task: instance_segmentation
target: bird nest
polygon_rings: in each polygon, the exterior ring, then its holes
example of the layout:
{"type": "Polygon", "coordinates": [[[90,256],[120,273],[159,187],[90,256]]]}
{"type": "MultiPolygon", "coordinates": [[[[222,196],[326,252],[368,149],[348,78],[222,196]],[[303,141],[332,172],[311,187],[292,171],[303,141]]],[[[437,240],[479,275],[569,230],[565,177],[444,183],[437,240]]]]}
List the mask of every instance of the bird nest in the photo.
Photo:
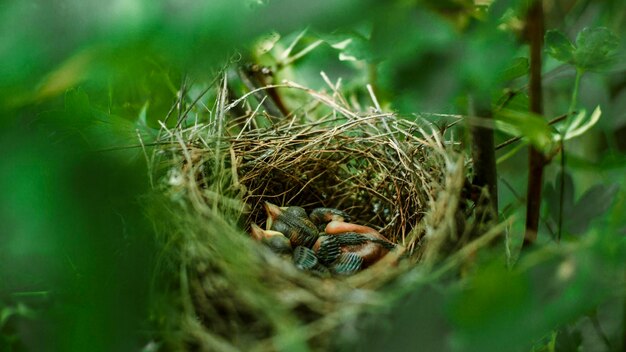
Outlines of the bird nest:
{"type": "Polygon", "coordinates": [[[232,351],[262,351],[308,349],[326,350],[346,341],[350,327],[357,326],[360,318],[388,304],[401,287],[409,285],[416,272],[430,272],[446,257],[459,255],[470,237],[472,211],[463,195],[467,173],[463,157],[437,128],[417,118],[410,120],[375,109],[360,113],[339,95],[313,91],[291,83],[284,87],[302,92],[314,102],[316,111],[275,121],[253,109],[241,118],[228,117],[235,107],[245,103],[248,95],[227,105],[226,89],[218,89],[206,123],[172,129],[162,128],[163,146],[156,151],[153,165],[163,181],[159,193],[167,196],[158,218],[163,248],[159,283],[160,313],[167,312],[168,317],[157,320],[162,325],[163,341],[173,349],[232,351]],[[374,265],[351,276],[320,278],[303,271],[252,239],[249,234],[251,223],[262,225],[267,221],[263,205],[267,201],[279,205],[296,205],[309,210],[319,207],[331,207],[346,211],[356,223],[374,228],[392,242],[400,245],[405,251],[390,260],[384,258],[374,265]]]}

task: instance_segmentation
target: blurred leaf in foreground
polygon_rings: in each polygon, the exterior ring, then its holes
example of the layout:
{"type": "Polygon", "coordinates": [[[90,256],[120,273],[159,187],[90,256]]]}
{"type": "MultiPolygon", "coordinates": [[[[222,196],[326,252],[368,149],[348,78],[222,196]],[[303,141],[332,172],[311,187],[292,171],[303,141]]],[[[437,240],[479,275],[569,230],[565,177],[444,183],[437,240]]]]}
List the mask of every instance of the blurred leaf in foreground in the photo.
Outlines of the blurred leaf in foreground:
{"type": "Polygon", "coordinates": [[[528,112],[506,109],[501,109],[496,114],[496,129],[514,136],[521,136],[525,138],[539,150],[547,153],[553,147],[552,138],[552,131],[549,125],[541,116],[528,112]]]}
{"type": "Polygon", "coordinates": [[[107,149],[137,146],[129,149],[128,156],[133,156],[142,151],[139,145],[151,142],[157,132],[145,126],[145,120],[138,118],[134,121],[114,115],[92,107],[88,96],[81,88],[68,90],[65,96],[65,109],[45,112],[40,115],[40,127],[54,140],[59,141],[76,136],[80,136],[94,149],[107,149]]]}
{"type": "MultiPolygon", "coordinates": [[[[10,297],[13,306],[18,307],[22,302],[36,311],[35,317],[14,316],[15,336],[31,351],[97,351],[130,350],[138,346],[141,338],[137,333],[147,314],[147,298],[152,252],[150,230],[138,205],[137,194],[146,191],[145,171],[136,164],[121,163],[119,157],[111,153],[84,153],[84,142],[72,134],[61,143],[50,140],[44,131],[29,127],[0,132],[0,146],[4,152],[0,158],[0,189],[8,190],[0,200],[0,220],[3,225],[3,234],[0,238],[0,301],[10,297]],[[38,302],[27,293],[46,292],[44,302],[38,302]]],[[[71,111],[81,114],[88,112],[85,97],[78,94],[67,101],[71,111]]]]}

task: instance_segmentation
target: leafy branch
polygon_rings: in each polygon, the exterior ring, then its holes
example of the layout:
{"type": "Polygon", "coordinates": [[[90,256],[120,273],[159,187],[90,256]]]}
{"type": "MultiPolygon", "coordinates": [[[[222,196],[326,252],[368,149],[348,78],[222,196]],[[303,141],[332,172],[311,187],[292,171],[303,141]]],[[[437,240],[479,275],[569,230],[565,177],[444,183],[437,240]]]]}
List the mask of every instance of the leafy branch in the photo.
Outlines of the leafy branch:
{"type": "MultiPolygon", "coordinates": [[[[556,30],[547,31],[545,38],[548,54],[559,61],[573,65],[576,70],[576,74],[568,114],[573,113],[577,106],[581,78],[585,72],[599,69],[611,63],[615,57],[615,51],[618,46],[618,38],[605,27],[585,28],[578,34],[574,44],[560,32],[556,30]]],[[[587,123],[583,123],[586,114],[583,109],[566,127],[561,133],[561,143],[565,140],[581,135],[594,125],[600,117],[600,108],[596,107],[587,123]]],[[[557,241],[560,240],[563,226],[563,206],[565,194],[565,151],[563,146],[562,149],[560,181],[560,204],[558,218],[558,230],[557,241]]]]}

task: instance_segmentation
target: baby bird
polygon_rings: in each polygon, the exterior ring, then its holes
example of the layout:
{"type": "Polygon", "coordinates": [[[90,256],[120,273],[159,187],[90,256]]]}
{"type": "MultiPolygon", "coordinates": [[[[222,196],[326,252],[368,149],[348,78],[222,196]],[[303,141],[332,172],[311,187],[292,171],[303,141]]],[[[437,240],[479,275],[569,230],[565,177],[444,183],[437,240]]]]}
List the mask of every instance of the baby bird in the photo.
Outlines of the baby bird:
{"type": "Polygon", "coordinates": [[[251,226],[251,233],[253,238],[259,241],[268,247],[274,252],[280,255],[291,255],[293,249],[289,240],[283,233],[276,231],[268,230],[264,230],[260,227],[253,223],[251,226]]]}
{"type": "Polygon", "coordinates": [[[388,240],[377,231],[369,227],[340,221],[330,221],[325,228],[325,233],[330,236],[335,237],[341,249],[341,253],[351,253],[362,259],[361,269],[366,268],[379,260],[387,254],[391,250],[397,246],[388,240]]]}
{"type": "Polygon", "coordinates": [[[372,228],[347,222],[351,219],[345,212],[331,208],[315,208],[308,216],[304,209],[296,206],[280,207],[266,201],[264,207],[267,213],[267,230],[262,230],[257,226],[253,224],[253,237],[263,238],[263,242],[277,253],[293,253],[294,264],[300,269],[312,272],[317,275],[327,277],[330,273],[340,275],[350,275],[375,263],[397,246],[388,240],[381,234],[372,228]]]}
{"type": "Polygon", "coordinates": [[[313,209],[309,215],[310,220],[315,224],[320,232],[324,231],[327,224],[332,221],[350,221],[350,216],[346,213],[340,210],[332,208],[317,208],[313,209]]]}
{"type": "Polygon", "coordinates": [[[307,271],[321,277],[326,277],[330,275],[330,270],[319,261],[315,253],[310,249],[302,246],[298,246],[293,249],[290,240],[280,232],[271,230],[264,230],[254,223],[250,225],[252,237],[269,247],[272,251],[285,259],[292,260],[295,266],[299,269],[307,271]]]}
{"type": "Polygon", "coordinates": [[[312,249],[322,264],[329,268],[332,273],[342,275],[350,275],[361,269],[363,261],[357,254],[343,251],[340,236],[329,236],[323,235],[318,238],[312,249]]]}
{"type": "Polygon", "coordinates": [[[303,208],[294,206],[288,207],[279,207],[266,201],[264,206],[268,216],[267,224],[267,228],[271,230],[281,232],[290,240],[293,247],[299,246],[303,246],[310,249],[317,240],[319,236],[319,232],[317,228],[309,218],[303,208]]]}

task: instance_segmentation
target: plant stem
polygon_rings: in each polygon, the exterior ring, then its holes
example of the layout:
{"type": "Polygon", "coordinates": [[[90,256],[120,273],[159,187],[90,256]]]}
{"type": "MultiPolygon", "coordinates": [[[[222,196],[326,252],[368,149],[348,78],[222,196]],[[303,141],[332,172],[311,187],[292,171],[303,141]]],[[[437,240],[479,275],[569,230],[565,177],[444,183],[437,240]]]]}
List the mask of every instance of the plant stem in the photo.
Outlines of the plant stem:
{"type": "Polygon", "coordinates": [[[578,97],[579,91],[579,87],[581,78],[584,72],[585,71],[579,68],[576,68],[576,73],[573,91],[569,109],[567,113],[570,113],[574,111],[577,104],[578,97]]]}
{"type": "MultiPolygon", "coordinates": [[[[487,187],[489,194],[488,204],[481,204],[479,207],[479,213],[484,213],[481,215],[476,215],[480,218],[484,218],[497,221],[498,212],[497,173],[496,167],[495,148],[493,128],[488,127],[474,126],[471,128],[472,140],[472,156],[474,163],[474,173],[473,184],[478,187],[482,188],[487,187]]],[[[488,120],[493,120],[489,97],[477,94],[469,99],[473,103],[474,107],[470,108],[470,114],[474,114],[488,120]]]]}
{"type": "MultiPolygon", "coordinates": [[[[563,214],[564,197],[565,187],[564,185],[565,179],[566,155],[564,143],[564,138],[561,138],[561,160],[560,165],[561,169],[560,178],[559,201],[558,226],[556,242],[559,243],[562,236],[563,214]]],[[[577,67],[574,85],[569,109],[568,110],[568,115],[571,115],[575,110],[577,104],[578,98],[580,81],[583,74],[584,70],[577,67]]],[[[560,134],[564,137],[565,131],[560,134]]]]}
{"type": "Polygon", "coordinates": [[[565,184],[565,176],[566,154],[563,139],[561,139],[561,165],[560,163],[561,169],[560,179],[559,198],[559,207],[558,220],[557,239],[557,243],[559,243],[561,239],[562,235],[563,217],[564,200],[565,184]]]}
{"type": "MultiPolygon", "coordinates": [[[[494,148],[497,150],[499,150],[512,144],[521,140],[522,140],[523,137],[519,136],[520,137],[515,137],[505,141],[501,143],[494,148]]],[[[572,114],[565,114],[556,117],[548,122],[548,125],[553,125],[564,120],[569,116],[572,114]]]]}
{"type": "MultiPolygon", "coordinates": [[[[527,33],[530,46],[530,66],[529,89],[530,111],[540,115],[542,114],[541,52],[543,47],[544,25],[542,1],[535,0],[529,9],[527,16],[527,33]]],[[[529,173],[527,195],[526,228],[523,247],[526,248],[531,245],[536,241],[538,229],[540,212],[543,171],[546,161],[545,156],[539,151],[531,146],[529,154],[529,173]]]]}
{"type": "MultiPolygon", "coordinates": [[[[626,296],[624,299],[623,297],[622,308],[622,326],[621,330],[622,347],[623,351],[626,351],[626,296]]],[[[626,280],[626,270],[624,270],[624,278],[622,279],[626,280]]]]}

